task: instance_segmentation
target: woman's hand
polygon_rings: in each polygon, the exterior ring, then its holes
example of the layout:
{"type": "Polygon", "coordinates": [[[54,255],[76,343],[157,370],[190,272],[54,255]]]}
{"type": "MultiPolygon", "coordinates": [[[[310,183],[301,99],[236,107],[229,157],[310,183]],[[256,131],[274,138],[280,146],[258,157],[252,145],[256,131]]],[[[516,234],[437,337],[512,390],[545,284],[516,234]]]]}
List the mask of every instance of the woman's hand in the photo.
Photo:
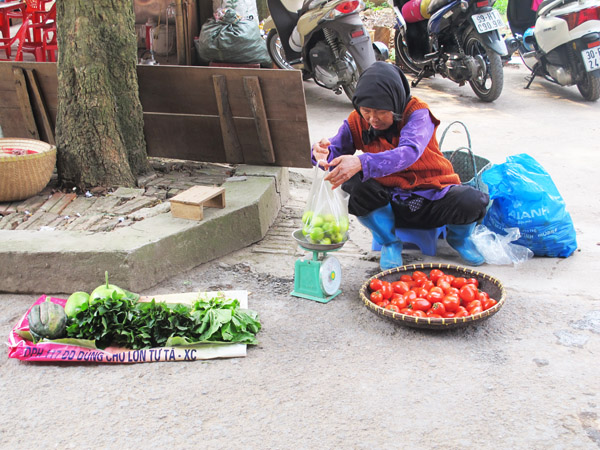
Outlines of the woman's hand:
{"type": "Polygon", "coordinates": [[[322,138],[318,143],[313,144],[312,151],[313,155],[319,166],[323,167],[326,171],[329,167],[329,163],[328,165],[327,159],[329,155],[329,148],[328,148],[331,144],[328,139],[322,138]]]}
{"type": "Polygon", "coordinates": [[[324,179],[329,181],[332,185],[333,190],[351,178],[357,173],[362,170],[361,160],[356,155],[342,155],[332,160],[328,165],[328,167],[335,167],[324,179]]]}

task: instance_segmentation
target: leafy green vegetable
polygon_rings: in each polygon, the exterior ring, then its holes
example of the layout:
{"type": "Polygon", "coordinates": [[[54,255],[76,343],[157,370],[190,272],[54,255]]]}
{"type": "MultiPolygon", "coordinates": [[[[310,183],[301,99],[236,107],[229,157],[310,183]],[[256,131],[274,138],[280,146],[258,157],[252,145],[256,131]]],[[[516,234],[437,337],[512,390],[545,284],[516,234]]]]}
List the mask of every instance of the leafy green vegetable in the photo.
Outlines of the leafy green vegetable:
{"type": "Polygon", "coordinates": [[[98,299],[95,303],[83,307],[69,322],[67,333],[68,338],[91,340],[95,341],[97,347],[103,349],[110,345],[115,345],[133,349],[151,348],[172,345],[190,345],[200,343],[236,343],[257,344],[256,335],[262,328],[255,311],[239,309],[239,300],[218,297],[198,300],[191,305],[179,304],[167,304],[153,300],[149,302],[137,302],[137,298],[113,292],[111,297],[98,299]]]}

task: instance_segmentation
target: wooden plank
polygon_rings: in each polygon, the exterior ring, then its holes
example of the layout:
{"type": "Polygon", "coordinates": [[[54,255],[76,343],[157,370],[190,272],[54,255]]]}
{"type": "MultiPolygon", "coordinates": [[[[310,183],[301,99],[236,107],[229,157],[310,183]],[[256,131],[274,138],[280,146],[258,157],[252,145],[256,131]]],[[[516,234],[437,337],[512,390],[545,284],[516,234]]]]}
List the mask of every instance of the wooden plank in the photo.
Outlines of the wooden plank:
{"type": "Polygon", "coordinates": [[[75,193],[70,193],[66,194],[62,194],[60,198],[47,212],[58,214],[62,214],[64,210],[77,196],[75,193]]]}
{"type": "Polygon", "coordinates": [[[230,105],[227,87],[227,82],[225,76],[221,75],[213,75],[212,77],[217,105],[219,113],[219,118],[225,154],[227,162],[234,164],[244,163],[242,148],[236,130],[230,105]]]}
{"type": "Polygon", "coordinates": [[[89,198],[83,196],[79,196],[73,200],[62,212],[63,215],[74,216],[80,215],[90,208],[95,202],[97,198],[93,197],[89,198]]]}
{"type": "Polygon", "coordinates": [[[35,120],[28,91],[23,68],[15,67],[13,70],[13,74],[17,95],[19,102],[21,113],[29,138],[35,139],[39,139],[39,132],[35,120]]]}
{"type": "Polygon", "coordinates": [[[33,93],[34,98],[37,103],[38,108],[40,112],[42,124],[48,143],[55,145],[54,128],[53,124],[51,123],[47,105],[40,89],[35,70],[28,68],[25,72],[33,93]]]}
{"type": "Polygon", "coordinates": [[[175,7],[176,15],[175,19],[176,25],[176,35],[177,57],[177,61],[180,66],[186,63],[186,55],[185,44],[186,40],[184,23],[183,6],[183,0],[175,0],[175,7]]]}
{"type": "Polygon", "coordinates": [[[27,211],[31,213],[35,212],[43,203],[45,203],[49,196],[40,194],[29,198],[19,204],[17,208],[17,212],[23,212],[27,211]]]}
{"type": "Polygon", "coordinates": [[[259,143],[261,151],[261,156],[265,163],[275,163],[275,156],[268,122],[260,84],[258,77],[244,77],[243,80],[246,95],[251,107],[257,131],[259,143]]]}

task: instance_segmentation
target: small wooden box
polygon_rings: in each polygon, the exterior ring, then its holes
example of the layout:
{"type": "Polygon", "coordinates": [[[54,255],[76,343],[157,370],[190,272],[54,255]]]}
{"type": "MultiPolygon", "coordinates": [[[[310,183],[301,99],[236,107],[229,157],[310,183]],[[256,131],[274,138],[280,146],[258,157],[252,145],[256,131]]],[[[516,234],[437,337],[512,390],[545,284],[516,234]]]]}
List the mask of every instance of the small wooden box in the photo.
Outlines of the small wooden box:
{"type": "Polygon", "coordinates": [[[225,208],[225,188],[219,187],[199,186],[195,186],[170,199],[172,216],[179,218],[197,220],[203,220],[203,207],[225,208]]]}

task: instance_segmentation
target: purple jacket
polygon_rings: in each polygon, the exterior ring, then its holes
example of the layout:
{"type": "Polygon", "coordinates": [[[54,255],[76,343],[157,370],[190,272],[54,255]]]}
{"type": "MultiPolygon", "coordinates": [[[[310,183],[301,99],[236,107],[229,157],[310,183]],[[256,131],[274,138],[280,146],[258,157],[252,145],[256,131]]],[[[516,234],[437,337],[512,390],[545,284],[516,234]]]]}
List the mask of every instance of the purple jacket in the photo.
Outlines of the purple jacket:
{"type": "MultiPolygon", "coordinates": [[[[429,111],[424,109],[413,112],[401,130],[398,147],[379,153],[363,153],[358,155],[362,166],[362,179],[378,178],[398,172],[409,167],[420,158],[434,133],[435,127],[430,117],[429,111]]],[[[352,155],[356,152],[348,123],[345,119],[336,136],[330,138],[328,162],[341,155],[352,155]]],[[[430,200],[437,200],[443,197],[451,186],[447,186],[441,190],[433,189],[408,191],[398,188],[390,188],[393,200],[406,200],[412,193],[430,200]]],[[[310,152],[313,165],[318,164],[310,152]]]]}

